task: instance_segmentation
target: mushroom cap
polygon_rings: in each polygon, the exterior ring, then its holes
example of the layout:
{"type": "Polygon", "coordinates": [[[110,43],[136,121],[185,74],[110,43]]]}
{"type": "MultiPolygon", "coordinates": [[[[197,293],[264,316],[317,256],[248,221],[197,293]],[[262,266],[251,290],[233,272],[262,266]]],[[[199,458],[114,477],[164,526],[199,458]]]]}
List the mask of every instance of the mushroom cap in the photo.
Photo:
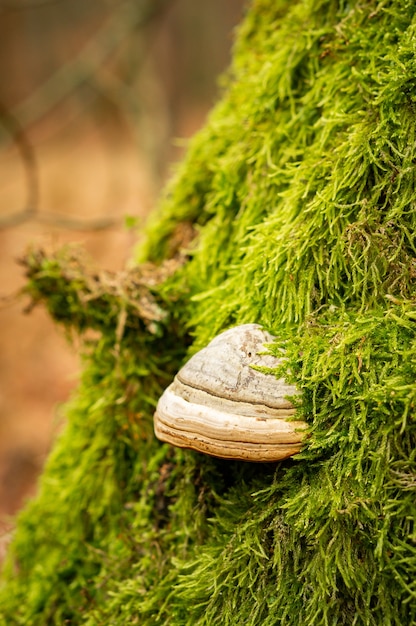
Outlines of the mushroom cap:
{"type": "Polygon", "coordinates": [[[300,394],[296,387],[254,368],[259,367],[276,368],[283,360],[266,353],[264,344],[273,343],[274,337],[256,324],[246,324],[229,329],[217,336],[204,348],[195,354],[181,369],[159,400],[154,417],[155,434],[159,439],[177,446],[189,448],[223,458],[257,461],[279,461],[300,451],[302,438],[302,431],[306,426],[304,422],[287,421],[295,412],[295,408],[287,397],[300,394]]]}

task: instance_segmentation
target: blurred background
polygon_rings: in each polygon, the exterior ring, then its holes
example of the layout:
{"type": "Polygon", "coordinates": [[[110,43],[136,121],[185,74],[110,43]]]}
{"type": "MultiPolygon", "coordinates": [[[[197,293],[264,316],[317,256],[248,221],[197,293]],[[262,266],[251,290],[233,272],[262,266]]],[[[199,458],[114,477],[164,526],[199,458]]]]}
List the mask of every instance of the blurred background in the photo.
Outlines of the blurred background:
{"type": "Polygon", "coordinates": [[[12,517],[36,488],[36,481],[54,437],[61,424],[60,408],[76,385],[79,366],[76,351],[40,307],[25,316],[25,302],[13,296],[24,284],[23,272],[17,261],[31,243],[56,248],[70,242],[79,242],[99,267],[118,271],[131,258],[138,232],[126,227],[133,223],[139,228],[155,205],[165,182],[186,148],[186,142],[201,126],[220,93],[218,77],[228,68],[235,29],[243,16],[244,0],[198,2],[187,0],[0,0],[0,432],[0,558],[10,535],[12,517]]]}

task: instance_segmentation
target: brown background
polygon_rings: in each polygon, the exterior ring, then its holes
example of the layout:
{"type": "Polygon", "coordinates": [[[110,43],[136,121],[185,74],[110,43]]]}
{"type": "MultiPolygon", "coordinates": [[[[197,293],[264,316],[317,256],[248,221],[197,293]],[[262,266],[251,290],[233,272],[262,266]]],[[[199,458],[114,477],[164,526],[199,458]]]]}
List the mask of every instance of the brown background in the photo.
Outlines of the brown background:
{"type": "Polygon", "coordinates": [[[61,331],[54,326],[43,309],[37,308],[29,316],[22,313],[26,302],[14,296],[25,282],[17,260],[31,243],[57,247],[69,242],[80,242],[98,266],[116,271],[128,262],[140,233],[125,228],[125,216],[135,217],[139,228],[154,205],[174,163],[181,157],[186,141],[201,125],[219,93],[218,77],[228,66],[234,28],[242,18],[243,0],[212,0],[206,3],[184,0],[157,2],[153,0],[106,1],[100,0],[9,0],[0,2],[0,298],[0,554],[9,539],[13,516],[36,489],[36,481],[52,442],[64,419],[60,408],[76,385],[79,368],[76,346],[70,346],[61,331]],[[141,18],[146,5],[157,8],[151,17],[141,18]],[[97,227],[109,219],[113,224],[102,231],[97,227]]]}

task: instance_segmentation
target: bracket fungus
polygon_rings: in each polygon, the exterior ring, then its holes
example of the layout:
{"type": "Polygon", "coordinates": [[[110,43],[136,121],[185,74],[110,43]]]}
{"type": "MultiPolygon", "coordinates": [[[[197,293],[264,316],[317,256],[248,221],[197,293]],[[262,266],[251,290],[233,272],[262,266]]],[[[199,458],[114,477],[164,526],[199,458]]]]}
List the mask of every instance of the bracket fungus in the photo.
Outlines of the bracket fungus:
{"type": "Polygon", "coordinates": [[[263,462],[282,460],[300,451],[305,422],[287,420],[295,414],[295,407],[286,397],[300,394],[296,387],[256,368],[260,367],[276,368],[283,360],[265,352],[264,344],[273,342],[274,337],[256,324],[246,324],[229,329],[217,336],[204,348],[195,354],[178,372],[173,382],[165,391],[159,400],[154,417],[155,434],[160,440],[180,447],[189,448],[221,458],[263,462]]]}

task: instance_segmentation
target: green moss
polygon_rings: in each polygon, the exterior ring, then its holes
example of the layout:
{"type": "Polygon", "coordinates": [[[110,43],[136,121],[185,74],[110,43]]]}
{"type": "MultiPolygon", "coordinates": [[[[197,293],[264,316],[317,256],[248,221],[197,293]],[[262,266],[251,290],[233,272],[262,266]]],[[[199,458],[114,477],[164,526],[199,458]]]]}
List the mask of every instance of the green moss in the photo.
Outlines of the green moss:
{"type": "Polygon", "coordinates": [[[84,376],[76,396],[68,408],[68,426],[56,444],[43,474],[39,495],[20,515],[0,598],[5,624],[59,624],[222,625],[416,625],[416,539],[415,522],[416,458],[416,309],[415,110],[416,8],[406,0],[343,1],[303,0],[296,2],[254,0],[241,27],[225,92],[204,129],[196,136],[153,221],[137,259],[161,263],[185,247],[174,273],[160,273],[157,283],[129,274],[112,281],[91,279],[91,273],[66,257],[28,257],[29,291],[36,300],[44,300],[54,318],[81,333],[92,326],[101,336],[86,344],[84,376]],[[298,415],[310,425],[304,450],[291,460],[276,464],[250,464],[220,460],[159,444],[152,434],[152,413],[159,394],[185,358],[227,325],[258,321],[279,337],[271,351],[285,347],[288,360],[282,372],[303,390],[298,415]],[[189,241],[190,223],[196,238],[189,241]]]}

